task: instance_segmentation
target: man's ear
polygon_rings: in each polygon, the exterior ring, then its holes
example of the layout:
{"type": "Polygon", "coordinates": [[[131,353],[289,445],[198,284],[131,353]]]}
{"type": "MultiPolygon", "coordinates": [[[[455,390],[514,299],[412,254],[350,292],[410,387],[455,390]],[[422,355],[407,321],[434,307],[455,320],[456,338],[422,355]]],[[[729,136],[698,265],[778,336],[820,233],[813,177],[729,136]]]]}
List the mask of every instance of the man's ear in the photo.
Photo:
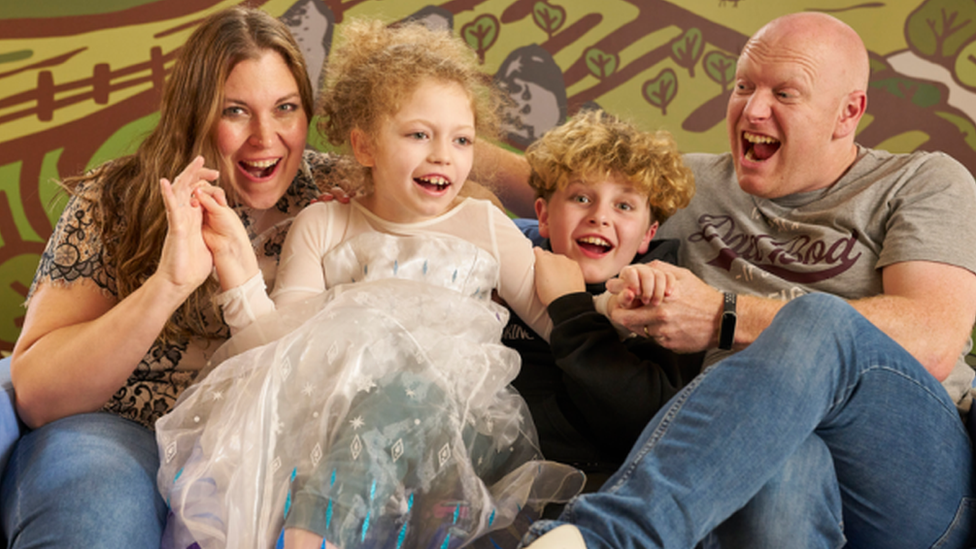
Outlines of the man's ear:
{"type": "Polygon", "coordinates": [[[539,235],[544,238],[549,238],[548,202],[544,198],[538,197],[534,204],[536,214],[538,222],[539,235]]]}
{"type": "Polygon", "coordinates": [[[640,247],[638,249],[638,254],[643,254],[647,253],[648,248],[649,244],[659,227],[659,223],[655,220],[649,227],[645,233],[642,239],[640,247]]]}
{"type": "Polygon", "coordinates": [[[852,135],[857,129],[859,122],[866,111],[867,97],[865,92],[859,90],[850,93],[845,99],[834,133],[834,137],[839,139],[852,135]]]}
{"type": "Polygon", "coordinates": [[[359,164],[366,167],[372,167],[374,164],[374,158],[372,150],[372,145],[369,138],[366,133],[357,127],[352,129],[350,136],[350,142],[354,156],[359,164]]]}

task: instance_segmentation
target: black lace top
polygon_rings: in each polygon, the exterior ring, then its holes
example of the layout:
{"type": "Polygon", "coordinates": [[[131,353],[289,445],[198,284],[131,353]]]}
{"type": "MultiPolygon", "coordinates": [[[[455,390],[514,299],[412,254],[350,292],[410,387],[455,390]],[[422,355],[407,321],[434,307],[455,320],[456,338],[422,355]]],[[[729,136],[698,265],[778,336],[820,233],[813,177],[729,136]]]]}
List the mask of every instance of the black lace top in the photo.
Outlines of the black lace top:
{"type": "MultiPolygon", "coordinates": [[[[181,393],[193,380],[197,372],[205,366],[211,355],[229,336],[229,330],[222,320],[209,310],[204,312],[208,331],[206,339],[181,340],[165,344],[159,339],[150,347],[127,381],[104,406],[104,410],[134,420],[151,429],[158,418],[170,410],[181,393]]],[[[65,208],[45,249],[28,295],[28,303],[38,284],[47,283],[69,286],[81,280],[88,281],[112,296],[117,296],[114,261],[105,254],[95,213],[98,203],[84,198],[97,195],[100,179],[81,185],[65,208]]],[[[302,167],[285,194],[273,208],[261,211],[242,206],[234,207],[244,222],[259,258],[259,264],[269,287],[273,287],[274,275],[283,242],[294,216],[320,194],[319,187],[326,189],[333,187],[335,157],[314,151],[305,151],[302,167]]]]}

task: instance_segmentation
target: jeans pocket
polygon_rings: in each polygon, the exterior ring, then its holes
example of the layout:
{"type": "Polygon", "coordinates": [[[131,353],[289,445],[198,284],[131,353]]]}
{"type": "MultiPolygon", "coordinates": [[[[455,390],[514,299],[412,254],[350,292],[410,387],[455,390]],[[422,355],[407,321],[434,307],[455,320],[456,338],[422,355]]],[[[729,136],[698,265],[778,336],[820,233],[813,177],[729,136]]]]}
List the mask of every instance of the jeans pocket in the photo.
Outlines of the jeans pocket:
{"type": "Polygon", "coordinates": [[[932,549],[969,549],[976,541],[976,498],[963,498],[951,523],[946,531],[932,547],[932,549]]]}

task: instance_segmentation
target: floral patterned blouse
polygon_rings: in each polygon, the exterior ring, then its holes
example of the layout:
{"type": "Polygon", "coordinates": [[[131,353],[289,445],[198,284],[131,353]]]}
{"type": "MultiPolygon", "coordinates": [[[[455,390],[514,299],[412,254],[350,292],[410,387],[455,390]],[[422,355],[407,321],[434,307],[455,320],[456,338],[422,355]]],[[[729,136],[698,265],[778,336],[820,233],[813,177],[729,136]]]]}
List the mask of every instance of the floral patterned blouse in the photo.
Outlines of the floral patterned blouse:
{"type": "MultiPolygon", "coordinates": [[[[152,430],[158,418],[170,410],[181,393],[194,379],[197,372],[204,367],[212,354],[229,336],[229,328],[209,310],[205,312],[208,329],[208,339],[184,339],[166,344],[157,339],[126,382],[105,405],[103,410],[135,421],[152,430]]],[[[50,283],[67,286],[86,278],[109,295],[117,296],[114,262],[105,255],[94,213],[99,203],[83,199],[97,190],[101,182],[97,180],[82,185],[68,202],[44,251],[28,297],[28,302],[39,283],[50,283]]],[[[249,233],[268,287],[272,287],[282,244],[295,215],[321,193],[316,183],[327,189],[333,187],[335,157],[306,149],[301,168],[290,186],[274,207],[267,210],[256,210],[243,206],[235,207],[249,233]]]]}

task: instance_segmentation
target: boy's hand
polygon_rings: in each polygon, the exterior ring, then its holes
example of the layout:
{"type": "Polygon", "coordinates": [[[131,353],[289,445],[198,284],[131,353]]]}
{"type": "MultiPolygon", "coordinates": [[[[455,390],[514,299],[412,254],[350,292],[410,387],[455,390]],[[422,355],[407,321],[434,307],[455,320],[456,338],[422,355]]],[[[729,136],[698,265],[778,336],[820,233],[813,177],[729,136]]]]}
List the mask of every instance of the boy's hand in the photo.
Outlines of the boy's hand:
{"type": "Polygon", "coordinates": [[[671,272],[661,270],[656,268],[651,264],[637,264],[627,266],[622,269],[618,277],[607,282],[607,290],[615,294],[615,299],[619,307],[626,309],[632,309],[643,305],[658,306],[671,294],[675,285],[675,275],[671,272]]]}
{"type": "Polygon", "coordinates": [[[567,294],[586,291],[585,280],[578,264],[573,260],[561,255],[554,254],[537,247],[533,249],[535,254],[535,277],[536,291],[541,302],[546,306],[556,299],[567,294]]]}

